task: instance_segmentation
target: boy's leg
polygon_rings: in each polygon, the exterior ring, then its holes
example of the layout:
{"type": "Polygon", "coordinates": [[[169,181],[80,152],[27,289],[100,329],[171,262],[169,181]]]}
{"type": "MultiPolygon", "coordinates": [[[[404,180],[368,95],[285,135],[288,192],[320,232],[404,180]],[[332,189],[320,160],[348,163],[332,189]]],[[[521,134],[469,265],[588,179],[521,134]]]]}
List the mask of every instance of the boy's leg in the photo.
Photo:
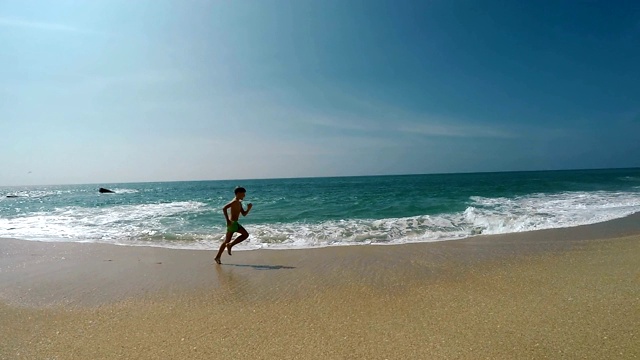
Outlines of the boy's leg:
{"type": "Polygon", "coordinates": [[[221,263],[220,259],[223,252],[228,243],[230,242],[233,235],[233,232],[227,232],[225,238],[225,240],[221,245],[215,259],[216,263],[221,264],[221,263]]]}
{"type": "Polygon", "coordinates": [[[241,235],[239,236],[233,241],[227,244],[227,250],[229,255],[231,255],[231,248],[237,244],[247,239],[249,235],[247,231],[240,225],[238,227],[238,231],[241,235]]]}

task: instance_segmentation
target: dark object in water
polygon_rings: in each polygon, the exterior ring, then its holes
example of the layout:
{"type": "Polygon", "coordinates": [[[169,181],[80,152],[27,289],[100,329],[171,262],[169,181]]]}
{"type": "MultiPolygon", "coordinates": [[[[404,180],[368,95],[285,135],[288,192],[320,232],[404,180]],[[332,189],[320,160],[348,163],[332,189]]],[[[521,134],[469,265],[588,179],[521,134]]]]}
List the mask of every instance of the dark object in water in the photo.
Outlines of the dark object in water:
{"type": "Polygon", "coordinates": [[[99,192],[102,193],[114,193],[114,191],[104,188],[100,187],[102,188],[99,188],[99,192]]]}
{"type": "Polygon", "coordinates": [[[8,195],[5,197],[10,198],[16,198],[20,196],[15,195],[8,195]]]}

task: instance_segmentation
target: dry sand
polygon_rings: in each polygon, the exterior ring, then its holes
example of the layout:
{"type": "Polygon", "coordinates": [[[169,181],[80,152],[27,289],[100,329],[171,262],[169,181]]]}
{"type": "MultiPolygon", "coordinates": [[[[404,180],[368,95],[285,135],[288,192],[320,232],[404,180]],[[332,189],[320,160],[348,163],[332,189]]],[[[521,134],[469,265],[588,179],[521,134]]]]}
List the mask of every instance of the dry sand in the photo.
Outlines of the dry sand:
{"type": "Polygon", "coordinates": [[[0,359],[462,359],[632,359],[640,357],[640,234],[637,215],[623,220],[586,227],[498,236],[488,236],[456,241],[388,246],[359,246],[301,250],[241,251],[223,257],[224,266],[213,265],[214,252],[91,244],[45,243],[0,239],[0,359]]]}

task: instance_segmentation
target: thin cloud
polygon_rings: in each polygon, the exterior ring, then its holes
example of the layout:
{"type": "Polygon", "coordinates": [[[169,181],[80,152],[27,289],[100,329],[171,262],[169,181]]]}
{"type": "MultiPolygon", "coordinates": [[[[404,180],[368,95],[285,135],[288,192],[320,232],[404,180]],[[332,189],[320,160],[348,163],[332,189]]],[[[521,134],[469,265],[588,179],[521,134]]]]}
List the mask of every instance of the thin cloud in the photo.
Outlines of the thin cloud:
{"type": "Polygon", "coordinates": [[[133,84],[141,84],[170,83],[188,80],[191,76],[184,72],[171,70],[146,70],[134,73],[114,75],[97,75],[87,79],[87,83],[94,86],[102,87],[106,87],[114,85],[133,84]]]}
{"type": "Polygon", "coordinates": [[[518,138],[520,134],[495,125],[484,125],[459,119],[442,117],[402,108],[383,102],[370,100],[365,97],[360,97],[350,93],[346,93],[336,90],[343,102],[351,105],[351,110],[339,112],[332,115],[308,115],[299,117],[299,120],[318,127],[331,128],[337,130],[348,130],[366,133],[384,133],[387,137],[393,134],[410,134],[437,137],[483,138],[492,138],[507,139],[518,138]]]}
{"type": "MultiPolygon", "coordinates": [[[[426,136],[443,137],[488,138],[515,138],[519,136],[512,132],[493,126],[483,126],[475,124],[470,124],[458,121],[432,121],[413,120],[405,121],[397,119],[398,115],[394,116],[364,117],[362,115],[356,116],[348,116],[340,117],[339,115],[334,117],[324,116],[299,116],[298,120],[317,127],[331,128],[337,130],[347,130],[365,133],[378,132],[382,132],[387,134],[396,133],[407,133],[426,136]]],[[[402,117],[410,118],[417,118],[419,115],[412,114],[408,114],[402,117]]]]}
{"type": "Polygon", "coordinates": [[[336,129],[341,130],[346,130],[365,131],[370,130],[374,127],[372,125],[364,123],[357,123],[352,120],[354,119],[346,118],[340,118],[342,119],[328,117],[316,116],[300,117],[299,120],[313,126],[336,129]]]}
{"type": "Polygon", "coordinates": [[[517,136],[510,132],[495,128],[475,125],[459,124],[431,123],[421,123],[419,124],[409,124],[401,126],[397,129],[401,132],[423,135],[429,136],[448,137],[453,137],[476,138],[480,137],[487,138],[516,138],[517,136]]]}
{"type": "Polygon", "coordinates": [[[67,25],[54,23],[29,21],[17,19],[8,18],[4,18],[0,17],[0,27],[8,27],[21,28],[41,30],[51,31],[70,32],[78,32],[87,33],[91,31],[89,31],[67,25]]]}

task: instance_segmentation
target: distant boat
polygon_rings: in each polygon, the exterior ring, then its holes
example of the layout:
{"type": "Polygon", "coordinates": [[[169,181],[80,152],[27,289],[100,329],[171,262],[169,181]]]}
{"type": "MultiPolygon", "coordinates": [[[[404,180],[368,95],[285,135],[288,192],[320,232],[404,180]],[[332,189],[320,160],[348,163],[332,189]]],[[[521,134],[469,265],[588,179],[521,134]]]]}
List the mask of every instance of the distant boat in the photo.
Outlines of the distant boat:
{"type": "Polygon", "coordinates": [[[102,188],[99,188],[99,192],[102,193],[115,193],[114,191],[104,188],[100,187],[102,188]]]}

